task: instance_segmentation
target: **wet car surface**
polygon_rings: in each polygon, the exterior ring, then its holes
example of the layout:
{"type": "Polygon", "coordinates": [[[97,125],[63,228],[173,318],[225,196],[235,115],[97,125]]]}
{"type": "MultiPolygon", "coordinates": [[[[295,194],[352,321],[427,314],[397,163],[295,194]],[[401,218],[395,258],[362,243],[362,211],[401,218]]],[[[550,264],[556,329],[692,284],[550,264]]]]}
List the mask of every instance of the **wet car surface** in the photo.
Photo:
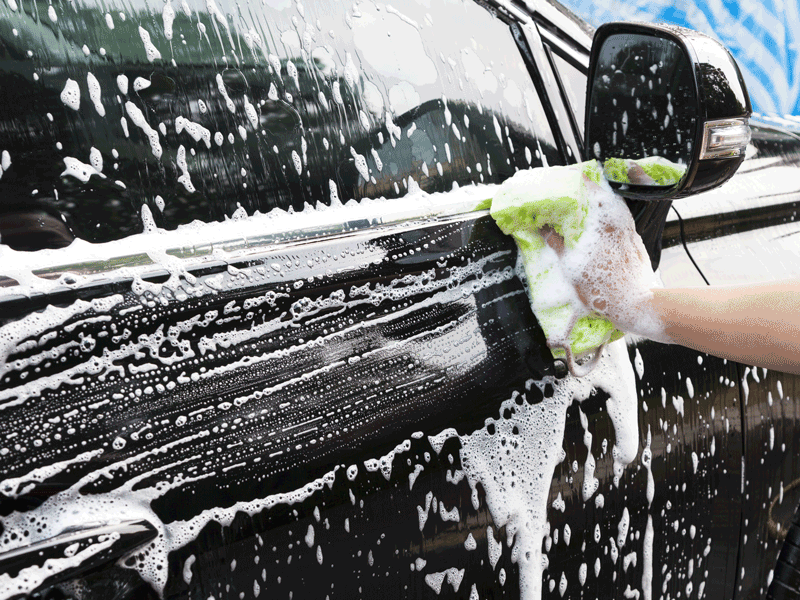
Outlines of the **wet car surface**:
{"type": "MultiPolygon", "coordinates": [[[[0,330],[0,487],[2,595],[99,598],[392,597],[535,597],[539,580],[545,597],[742,598],[763,597],[799,495],[794,377],[739,365],[678,347],[629,338],[611,354],[603,383],[583,394],[553,361],[518,275],[516,248],[475,205],[518,169],[576,162],[582,156],[580,123],[591,32],[558,6],[459,2],[336,5],[320,2],[214,3],[113,6],[17,2],[0,6],[2,50],[2,180],[0,330]],[[532,523],[541,523],[546,566],[537,563],[532,523]]],[[[796,276],[795,215],[799,187],[797,135],[766,124],[756,127],[748,158],[732,181],[715,191],[669,203],[630,206],[666,286],[796,276]]]]}

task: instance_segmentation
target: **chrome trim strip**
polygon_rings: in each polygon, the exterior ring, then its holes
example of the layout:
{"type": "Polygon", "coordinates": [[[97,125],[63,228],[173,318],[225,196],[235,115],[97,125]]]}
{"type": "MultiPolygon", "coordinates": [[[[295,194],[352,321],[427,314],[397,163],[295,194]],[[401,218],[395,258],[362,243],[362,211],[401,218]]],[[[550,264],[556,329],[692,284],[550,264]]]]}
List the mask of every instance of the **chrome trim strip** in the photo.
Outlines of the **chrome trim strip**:
{"type": "Polygon", "coordinates": [[[545,41],[550,45],[558,48],[563,52],[571,56],[588,71],[589,66],[590,56],[588,53],[582,51],[576,52],[575,47],[568,44],[545,27],[539,27],[539,32],[544,41],[545,41]]]}
{"type": "MultiPolygon", "coordinates": [[[[33,276],[43,288],[71,286],[69,279],[73,276],[79,286],[106,278],[112,273],[122,277],[139,276],[146,278],[154,273],[166,273],[157,258],[168,260],[173,257],[181,261],[180,268],[188,271],[201,269],[211,264],[232,264],[285,250],[288,245],[313,242],[328,238],[362,234],[368,230],[386,230],[486,216],[489,210],[474,211],[481,201],[492,197],[497,186],[493,184],[465,187],[446,193],[426,194],[418,192],[398,199],[353,201],[335,208],[307,209],[296,214],[278,210],[243,218],[180,227],[176,230],[137,234],[121,240],[100,244],[77,243],[62,249],[33,252],[18,252],[0,245],[0,265],[23,264],[19,271],[24,275],[33,276]],[[130,251],[131,245],[141,247],[142,251],[130,251]],[[102,257],[106,249],[111,257],[102,257]],[[238,232],[242,235],[219,235],[238,232]],[[219,236],[205,235],[216,232],[219,236]]],[[[35,289],[19,281],[12,268],[0,275],[0,302],[6,294],[18,294],[24,288],[35,289]]]]}

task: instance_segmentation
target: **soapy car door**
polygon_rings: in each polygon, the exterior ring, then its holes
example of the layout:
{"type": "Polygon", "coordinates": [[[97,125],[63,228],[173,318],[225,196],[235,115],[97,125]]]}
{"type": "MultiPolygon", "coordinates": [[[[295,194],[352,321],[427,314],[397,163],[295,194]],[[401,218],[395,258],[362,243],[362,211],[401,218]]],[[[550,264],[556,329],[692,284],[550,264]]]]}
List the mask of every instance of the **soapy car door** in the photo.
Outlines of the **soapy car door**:
{"type": "MultiPolygon", "coordinates": [[[[684,236],[689,250],[709,283],[721,286],[796,279],[800,273],[797,239],[797,214],[800,185],[797,175],[800,164],[800,140],[796,124],[789,120],[768,120],[752,123],[753,137],[744,162],[735,177],[719,190],[677,202],[676,207],[682,218],[684,236]]],[[[800,497],[797,483],[800,476],[797,441],[798,411],[798,378],[794,375],[738,364],[736,376],[741,384],[742,429],[744,452],[741,492],[744,502],[737,597],[746,598],[764,597],[773,579],[776,560],[800,497]]],[[[682,224],[675,217],[668,225],[668,233],[679,233],[682,224]]]]}
{"type": "MultiPolygon", "coordinates": [[[[585,564],[589,573],[586,586],[592,586],[593,567],[602,573],[595,581],[603,582],[589,590],[599,596],[630,597],[647,588],[654,596],[708,597],[733,598],[738,584],[740,533],[744,502],[740,493],[742,465],[740,390],[735,364],[677,346],[669,346],[630,336],[626,337],[629,357],[635,368],[640,449],[636,463],[625,472],[620,484],[623,494],[606,493],[597,515],[590,513],[576,490],[569,494],[570,487],[583,480],[587,453],[585,431],[591,432],[593,442],[609,439],[613,432],[601,412],[603,408],[573,407],[568,413],[565,444],[567,457],[557,470],[552,489],[572,498],[563,516],[554,510],[549,517],[554,528],[582,529],[594,529],[585,546],[556,546],[558,559],[552,551],[549,558],[564,568],[547,574],[558,594],[561,574],[579,573],[585,564]],[[618,557],[610,580],[603,577],[603,557],[618,557]],[[642,568],[649,551],[641,543],[652,535],[652,573],[642,568]]],[[[575,18],[556,5],[538,24],[563,97],[575,116],[573,122],[582,124],[576,136],[581,139],[591,31],[580,34],[575,18]]],[[[669,223],[663,235],[664,219],[669,216],[670,202],[628,202],[657,273],[666,286],[704,285],[703,279],[680,242],[680,232],[669,223]]]]}
{"type": "Polygon", "coordinates": [[[130,7],[7,2],[2,7],[4,125],[2,129],[2,373],[0,377],[0,562],[0,596],[225,598],[314,596],[335,598],[431,596],[443,590],[516,597],[520,589],[516,559],[505,544],[507,533],[488,512],[484,487],[464,474],[458,435],[512,428],[514,415],[554,395],[541,381],[554,367],[515,270],[516,250],[485,213],[472,211],[484,196],[452,189],[502,181],[518,169],[564,162],[564,146],[543,81],[535,80],[517,28],[479,4],[411,3],[399,10],[380,4],[278,3],[245,7],[215,1],[130,7]]]}

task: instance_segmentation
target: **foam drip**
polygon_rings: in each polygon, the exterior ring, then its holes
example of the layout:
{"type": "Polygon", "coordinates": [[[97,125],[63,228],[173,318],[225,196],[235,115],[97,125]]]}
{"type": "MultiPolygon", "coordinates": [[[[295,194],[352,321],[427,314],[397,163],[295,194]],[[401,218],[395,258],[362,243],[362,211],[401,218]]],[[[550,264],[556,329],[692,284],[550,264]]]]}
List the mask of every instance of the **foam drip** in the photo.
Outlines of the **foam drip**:
{"type": "Polygon", "coordinates": [[[595,387],[603,388],[611,397],[608,402],[617,408],[609,411],[617,439],[615,446],[615,471],[634,460],[638,446],[638,432],[635,379],[624,340],[608,345],[595,370],[583,378],[568,376],[561,380],[551,377],[527,383],[528,391],[536,385],[543,393],[546,387],[552,386],[554,395],[533,406],[524,401],[520,406],[513,397],[502,404],[499,412],[512,411],[513,418],[489,420],[483,429],[462,437],[462,463],[473,492],[473,502],[477,501],[476,485],[480,483],[484,488],[489,509],[496,527],[505,527],[510,545],[513,539],[512,559],[519,564],[521,595],[522,600],[540,600],[542,593],[542,573],[548,560],[542,553],[542,541],[549,529],[547,510],[550,487],[555,467],[562,460],[566,410],[573,401],[581,402],[589,397],[595,387]]]}

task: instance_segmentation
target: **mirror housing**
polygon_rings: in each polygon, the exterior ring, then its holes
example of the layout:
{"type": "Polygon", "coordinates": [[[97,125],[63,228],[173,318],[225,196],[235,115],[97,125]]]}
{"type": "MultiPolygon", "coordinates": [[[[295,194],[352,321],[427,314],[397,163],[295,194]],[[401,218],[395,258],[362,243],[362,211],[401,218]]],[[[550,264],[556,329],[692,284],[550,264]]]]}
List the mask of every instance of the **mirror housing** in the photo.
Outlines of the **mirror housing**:
{"type": "Polygon", "coordinates": [[[749,118],[752,113],[751,103],[738,65],[725,47],[715,40],[701,33],[676,26],[632,23],[607,23],[597,28],[593,41],[588,79],[585,121],[585,158],[598,158],[603,163],[606,178],[617,193],[631,200],[670,200],[718,187],[731,177],[744,159],[746,147],[750,140],[749,118]]]}

